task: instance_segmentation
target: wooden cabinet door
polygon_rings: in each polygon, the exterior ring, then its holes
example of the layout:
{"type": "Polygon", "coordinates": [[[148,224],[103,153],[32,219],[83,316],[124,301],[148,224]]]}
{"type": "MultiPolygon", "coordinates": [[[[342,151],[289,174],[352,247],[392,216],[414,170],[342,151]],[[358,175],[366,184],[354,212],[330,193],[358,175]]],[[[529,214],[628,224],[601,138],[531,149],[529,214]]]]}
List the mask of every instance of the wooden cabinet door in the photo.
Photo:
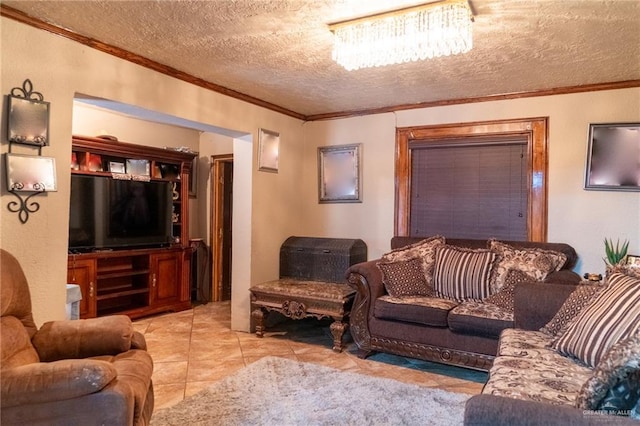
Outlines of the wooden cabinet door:
{"type": "Polygon", "coordinates": [[[181,279],[181,256],[180,252],[170,251],[172,252],[153,254],[151,257],[151,288],[150,301],[152,306],[173,303],[180,301],[181,279]]]}
{"type": "Polygon", "coordinates": [[[79,285],[82,293],[82,299],[80,300],[79,309],[80,318],[91,318],[96,317],[97,313],[96,298],[96,284],[97,272],[95,259],[76,259],[70,258],[68,261],[68,266],[67,283],[72,284],[79,285]]]}

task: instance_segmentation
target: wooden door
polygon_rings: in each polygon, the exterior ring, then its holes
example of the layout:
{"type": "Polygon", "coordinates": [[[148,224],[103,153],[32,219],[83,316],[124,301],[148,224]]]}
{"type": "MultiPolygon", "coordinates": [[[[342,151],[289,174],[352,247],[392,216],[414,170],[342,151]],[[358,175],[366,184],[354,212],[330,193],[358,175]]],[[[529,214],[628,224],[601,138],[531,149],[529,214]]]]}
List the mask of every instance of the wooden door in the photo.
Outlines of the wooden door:
{"type": "Polygon", "coordinates": [[[212,213],[211,239],[212,271],[211,277],[212,281],[212,301],[222,301],[231,299],[231,273],[232,259],[231,255],[232,243],[232,221],[233,199],[233,155],[228,155],[212,156],[211,175],[213,179],[211,187],[212,213]]]}
{"type": "Polygon", "coordinates": [[[79,310],[80,318],[93,318],[97,316],[96,287],[96,280],[97,276],[96,263],[96,259],[75,259],[75,256],[69,256],[68,265],[67,283],[72,284],[79,285],[81,290],[82,296],[79,305],[79,310]]]}
{"type": "Polygon", "coordinates": [[[180,296],[182,287],[181,270],[181,252],[171,251],[170,252],[151,254],[150,267],[151,272],[150,279],[150,302],[151,306],[167,304],[180,302],[180,296]]]}

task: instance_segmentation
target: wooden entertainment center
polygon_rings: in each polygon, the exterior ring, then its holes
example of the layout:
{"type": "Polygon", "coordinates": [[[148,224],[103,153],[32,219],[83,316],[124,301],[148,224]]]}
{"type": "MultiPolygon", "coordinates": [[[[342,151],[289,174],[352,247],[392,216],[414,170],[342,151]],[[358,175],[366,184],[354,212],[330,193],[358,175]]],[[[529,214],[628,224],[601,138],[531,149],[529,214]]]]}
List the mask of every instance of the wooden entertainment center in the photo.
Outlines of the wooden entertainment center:
{"type": "Polygon", "coordinates": [[[121,142],[109,139],[80,136],[73,136],[72,149],[71,174],[98,176],[111,179],[170,182],[172,189],[172,238],[169,244],[156,248],[136,248],[100,249],[84,252],[70,251],[68,258],[68,283],[80,285],[82,293],[80,304],[80,318],[86,318],[119,313],[134,318],[166,311],[179,311],[191,308],[190,281],[190,266],[192,249],[189,245],[189,178],[195,154],[173,150],[121,142]]]}

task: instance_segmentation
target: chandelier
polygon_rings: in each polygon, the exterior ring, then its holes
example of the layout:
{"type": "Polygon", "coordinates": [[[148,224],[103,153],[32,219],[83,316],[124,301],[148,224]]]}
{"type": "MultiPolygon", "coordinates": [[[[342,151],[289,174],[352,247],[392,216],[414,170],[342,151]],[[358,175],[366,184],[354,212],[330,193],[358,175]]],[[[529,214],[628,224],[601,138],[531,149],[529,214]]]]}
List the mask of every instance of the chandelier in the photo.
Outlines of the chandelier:
{"type": "Polygon", "coordinates": [[[402,63],[430,58],[466,53],[472,48],[472,28],[473,14],[467,0],[446,0],[331,24],[329,28],[334,34],[333,60],[348,70],[402,63]]]}

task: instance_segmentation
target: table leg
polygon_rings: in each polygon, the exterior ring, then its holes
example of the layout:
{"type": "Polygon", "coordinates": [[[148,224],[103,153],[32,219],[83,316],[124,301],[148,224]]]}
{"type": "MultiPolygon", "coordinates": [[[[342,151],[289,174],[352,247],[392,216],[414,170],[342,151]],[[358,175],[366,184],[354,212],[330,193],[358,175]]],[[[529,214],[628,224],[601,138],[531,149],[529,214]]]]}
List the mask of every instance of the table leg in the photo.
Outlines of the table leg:
{"type": "Polygon", "coordinates": [[[334,339],[333,344],[333,350],[336,352],[342,352],[342,339],[348,325],[342,321],[342,318],[334,318],[335,321],[330,325],[330,330],[334,339]]]}
{"type": "Polygon", "coordinates": [[[255,326],[256,336],[259,337],[263,337],[264,329],[264,318],[266,313],[264,309],[260,307],[252,311],[252,317],[254,318],[255,322],[255,326]]]}

